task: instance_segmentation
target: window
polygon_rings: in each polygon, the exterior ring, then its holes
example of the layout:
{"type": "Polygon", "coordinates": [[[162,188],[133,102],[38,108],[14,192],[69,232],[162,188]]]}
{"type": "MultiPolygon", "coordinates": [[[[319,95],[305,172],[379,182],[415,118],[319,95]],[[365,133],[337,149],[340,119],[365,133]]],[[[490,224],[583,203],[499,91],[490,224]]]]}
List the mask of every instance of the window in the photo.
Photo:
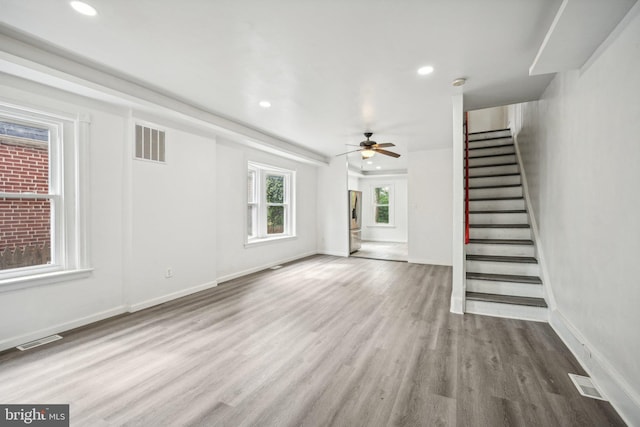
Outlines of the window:
{"type": "Polygon", "coordinates": [[[392,187],[389,185],[374,187],[373,202],[374,214],[373,212],[374,223],[377,225],[393,225],[392,217],[393,213],[391,202],[392,200],[392,187]]]}
{"type": "Polygon", "coordinates": [[[80,152],[76,136],[88,134],[88,122],[44,113],[0,103],[0,290],[14,289],[17,280],[23,287],[25,278],[79,269],[85,265],[86,257],[83,241],[84,233],[80,233],[83,222],[80,216],[82,208],[80,193],[84,190],[78,179],[84,168],[79,159],[80,152]]]}
{"type": "Polygon", "coordinates": [[[278,238],[295,236],[293,197],[295,172],[266,165],[249,162],[247,180],[247,242],[251,243],[278,238]]]}

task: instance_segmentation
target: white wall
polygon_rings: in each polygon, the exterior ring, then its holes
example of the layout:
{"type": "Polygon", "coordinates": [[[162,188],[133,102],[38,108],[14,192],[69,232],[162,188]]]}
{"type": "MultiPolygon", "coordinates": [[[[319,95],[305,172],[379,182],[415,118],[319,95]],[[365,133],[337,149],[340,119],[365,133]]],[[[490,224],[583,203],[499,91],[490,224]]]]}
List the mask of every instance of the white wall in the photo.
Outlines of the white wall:
{"type": "Polygon", "coordinates": [[[503,106],[495,107],[469,111],[469,133],[501,129],[507,128],[508,124],[508,112],[507,107],[503,106]]]}
{"type": "Polygon", "coordinates": [[[125,308],[122,282],[123,272],[123,239],[122,200],[124,155],[123,136],[125,132],[125,111],[0,74],[0,98],[4,101],[28,105],[44,111],[56,111],[68,114],[87,113],[91,116],[90,139],[89,180],[90,210],[88,214],[90,239],[91,264],[95,269],[89,278],[64,282],[9,292],[0,293],[0,350],[122,312],[125,308]]]}
{"type": "Polygon", "coordinates": [[[359,179],[359,185],[360,189],[363,193],[362,202],[362,239],[368,241],[391,242],[407,242],[408,230],[408,193],[407,176],[391,176],[387,177],[365,177],[359,179]],[[392,226],[380,226],[375,224],[374,217],[374,188],[388,185],[392,187],[392,198],[393,222],[392,226]]]}
{"type": "Polygon", "coordinates": [[[640,425],[640,311],[637,306],[640,301],[640,262],[640,190],[640,101],[640,16],[636,15],[618,37],[586,70],[561,73],[556,76],[538,102],[518,105],[510,109],[511,126],[515,131],[524,167],[532,209],[538,228],[538,244],[544,256],[547,286],[551,288],[555,303],[551,323],[595,378],[630,425],[640,425]],[[583,344],[589,350],[590,356],[582,349],[583,344]]]}
{"type": "Polygon", "coordinates": [[[408,205],[409,262],[444,265],[452,265],[453,211],[453,197],[452,148],[411,152],[408,170],[408,205]]]}
{"type": "Polygon", "coordinates": [[[359,191],[360,189],[360,179],[358,176],[351,172],[349,172],[348,175],[348,190],[354,190],[359,191]]]}
{"type": "Polygon", "coordinates": [[[320,253],[338,256],[349,256],[348,193],[347,160],[343,157],[335,157],[330,165],[318,168],[317,183],[317,220],[318,252],[320,253]]]}
{"type": "Polygon", "coordinates": [[[317,245],[316,235],[317,231],[316,185],[317,175],[316,167],[285,159],[220,139],[218,145],[217,165],[218,177],[217,195],[219,203],[217,205],[217,268],[218,280],[222,281],[291,260],[316,253],[317,245]],[[296,204],[297,220],[296,225],[297,235],[295,239],[273,242],[245,247],[246,217],[246,191],[247,161],[253,161],[296,171],[296,204]]]}
{"type": "MultiPolygon", "coordinates": [[[[222,280],[287,260],[315,253],[317,249],[318,218],[316,201],[318,188],[316,167],[257,151],[216,137],[211,131],[188,123],[177,123],[134,111],[133,115],[165,126],[167,164],[161,165],[132,159],[132,112],[124,108],[82,97],[0,73],[0,100],[69,115],[89,114],[91,118],[88,174],[90,266],[95,269],[88,278],[0,293],[0,350],[125,312],[137,310],[216,285],[218,278],[222,280]],[[247,159],[297,170],[297,239],[249,248],[244,247],[244,232],[247,159]],[[173,278],[164,278],[168,266],[173,270],[173,278]]],[[[343,202],[344,208],[331,204],[343,214],[346,210],[346,177],[344,168],[337,176],[328,174],[336,182],[342,182],[342,188],[327,186],[324,194],[343,202]]],[[[342,226],[337,221],[328,226],[342,226]]]]}
{"type": "Polygon", "coordinates": [[[130,269],[125,286],[127,290],[129,304],[135,309],[147,307],[180,295],[216,285],[216,207],[217,203],[216,184],[216,146],[214,138],[207,138],[180,130],[168,128],[166,132],[166,164],[160,164],[146,161],[132,160],[132,209],[131,258],[130,269]],[[171,268],[173,276],[169,278],[165,277],[167,268],[171,268]]]}

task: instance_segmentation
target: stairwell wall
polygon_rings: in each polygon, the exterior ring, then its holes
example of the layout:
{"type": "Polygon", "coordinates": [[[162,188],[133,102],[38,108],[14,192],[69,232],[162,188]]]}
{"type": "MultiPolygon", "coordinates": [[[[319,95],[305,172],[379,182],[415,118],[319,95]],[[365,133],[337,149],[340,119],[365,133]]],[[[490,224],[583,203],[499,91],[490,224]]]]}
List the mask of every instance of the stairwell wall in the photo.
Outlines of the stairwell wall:
{"type": "Polygon", "coordinates": [[[551,323],[621,414],[630,425],[640,425],[640,342],[637,329],[640,319],[637,303],[640,299],[640,264],[637,260],[640,253],[640,190],[640,145],[637,140],[640,133],[640,73],[640,14],[635,16],[599,56],[584,69],[557,74],[539,101],[510,106],[509,117],[523,163],[532,211],[538,230],[537,243],[545,256],[548,283],[556,303],[551,315],[551,323]]]}

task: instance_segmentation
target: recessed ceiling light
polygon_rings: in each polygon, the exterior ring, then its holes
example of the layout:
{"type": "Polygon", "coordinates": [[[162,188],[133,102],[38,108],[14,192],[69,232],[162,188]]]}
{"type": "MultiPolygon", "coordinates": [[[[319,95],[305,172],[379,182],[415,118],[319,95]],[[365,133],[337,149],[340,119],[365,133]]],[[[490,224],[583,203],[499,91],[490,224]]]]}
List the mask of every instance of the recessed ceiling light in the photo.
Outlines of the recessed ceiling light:
{"type": "Polygon", "coordinates": [[[466,79],[464,78],[456,78],[452,83],[452,85],[458,87],[458,86],[462,86],[466,83],[466,79]]]}
{"type": "Polygon", "coordinates": [[[263,108],[269,108],[271,107],[271,103],[268,101],[264,100],[259,102],[259,106],[263,108]]]}
{"type": "Polygon", "coordinates": [[[426,75],[430,74],[434,71],[434,67],[430,66],[423,66],[417,70],[417,73],[420,75],[426,75]]]}
{"type": "Polygon", "coordinates": [[[366,163],[370,165],[373,164],[373,161],[367,161],[366,163]]]}
{"type": "Polygon", "coordinates": [[[81,1],[71,1],[70,3],[71,7],[79,13],[88,16],[93,16],[97,15],[97,11],[95,8],[88,4],[81,1]]]}
{"type": "Polygon", "coordinates": [[[381,169],[381,166],[376,166],[376,169],[379,169],[377,170],[381,169]]]}

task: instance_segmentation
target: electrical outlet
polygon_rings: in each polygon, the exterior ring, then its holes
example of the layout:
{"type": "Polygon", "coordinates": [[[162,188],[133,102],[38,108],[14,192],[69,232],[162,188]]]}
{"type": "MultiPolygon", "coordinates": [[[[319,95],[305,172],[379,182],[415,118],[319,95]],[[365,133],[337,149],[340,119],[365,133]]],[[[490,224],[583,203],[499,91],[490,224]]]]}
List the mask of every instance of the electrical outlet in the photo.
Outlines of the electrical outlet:
{"type": "Polygon", "coordinates": [[[170,267],[169,266],[166,270],[165,274],[165,278],[169,278],[173,277],[173,269],[170,267]]]}

